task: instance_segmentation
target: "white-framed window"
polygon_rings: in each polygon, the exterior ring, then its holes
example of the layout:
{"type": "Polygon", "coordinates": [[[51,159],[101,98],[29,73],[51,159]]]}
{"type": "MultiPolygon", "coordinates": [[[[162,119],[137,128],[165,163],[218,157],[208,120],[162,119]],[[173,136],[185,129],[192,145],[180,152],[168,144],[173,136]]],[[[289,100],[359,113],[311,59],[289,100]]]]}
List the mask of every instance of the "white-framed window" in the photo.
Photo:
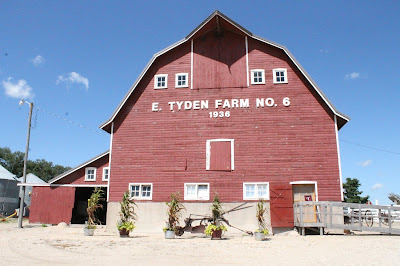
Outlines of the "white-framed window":
{"type": "Polygon", "coordinates": [[[259,182],[255,183],[245,182],[247,183],[243,183],[243,199],[246,200],[256,200],[261,198],[267,200],[269,200],[269,182],[259,182]]]}
{"type": "Polygon", "coordinates": [[[265,73],[264,69],[253,69],[255,70],[251,70],[251,84],[265,84],[265,73]]]}
{"type": "Polygon", "coordinates": [[[178,88],[184,88],[188,87],[188,73],[179,73],[175,75],[175,87],[178,88]]]}
{"type": "Polygon", "coordinates": [[[85,181],[96,181],[96,168],[94,167],[89,167],[85,168],[85,181]]]}
{"type": "Polygon", "coordinates": [[[131,198],[137,199],[140,200],[152,200],[153,184],[151,183],[130,183],[129,185],[129,189],[131,198]]]}
{"type": "Polygon", "coordinates": [[[210,187],[209,183],[185,183],[184,186],[184,200],[209,200],[210,188],[210,187]]]}
{"type": "Polygon", "coordinates": [[[234,139],[210,139],[212,140],[207,140],[206,145],[206,170],[225,171],[234,171],[234,139]]]}
{"type": "Polygon", "coordinates": [[[168,74],[157,74],[159,75],[155,75],[154,82],[154,89],[166,89],[168,84],[168,74]]]}
{"type": "Polygon", "coordinates": [[[104,167],[103,170],[102,180],[104,181],[108,181],[109,177],[109,167],[104,167]]]}
{"type": "Polygon", "coordinates": [[[287,69],[283,68],[279,68],[277,69],[273,69],[273,83],[277,84],[284,83],[288,83],[287,74],[287,69]]]}

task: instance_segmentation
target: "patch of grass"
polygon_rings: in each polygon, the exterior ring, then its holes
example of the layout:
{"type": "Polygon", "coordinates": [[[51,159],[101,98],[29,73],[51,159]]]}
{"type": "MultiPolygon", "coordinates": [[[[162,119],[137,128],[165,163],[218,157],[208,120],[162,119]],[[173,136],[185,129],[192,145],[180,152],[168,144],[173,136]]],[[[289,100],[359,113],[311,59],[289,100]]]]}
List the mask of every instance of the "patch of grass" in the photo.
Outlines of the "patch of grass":
{"type": "Polygon", "coordinates": [[[41,227],[48,227],[47,224],[42,224],[41,227]]]}

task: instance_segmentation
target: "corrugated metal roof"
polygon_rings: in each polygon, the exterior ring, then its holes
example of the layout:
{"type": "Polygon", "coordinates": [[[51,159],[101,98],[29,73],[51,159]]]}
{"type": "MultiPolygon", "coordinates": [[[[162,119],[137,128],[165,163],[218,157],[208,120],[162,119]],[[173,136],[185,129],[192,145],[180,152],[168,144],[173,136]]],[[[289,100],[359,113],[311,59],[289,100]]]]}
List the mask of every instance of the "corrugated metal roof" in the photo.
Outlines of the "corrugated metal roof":
{"type": "MultiPolygon", "coordinates": [[[[47,183],[35,175],[31,173],[30,173],[26,175],[26,183],[35,183],[33,184],[47,183]]],[[[18,180],[18,181],[22,182],[23,177],[19,177],[18,180]]]]}
{"type": "Polygon", "coordinates": [[[8,171],[7,169],[0,165],[0,179],[12,180],[16,180],[18,181],[15,175],[8,171]]]}

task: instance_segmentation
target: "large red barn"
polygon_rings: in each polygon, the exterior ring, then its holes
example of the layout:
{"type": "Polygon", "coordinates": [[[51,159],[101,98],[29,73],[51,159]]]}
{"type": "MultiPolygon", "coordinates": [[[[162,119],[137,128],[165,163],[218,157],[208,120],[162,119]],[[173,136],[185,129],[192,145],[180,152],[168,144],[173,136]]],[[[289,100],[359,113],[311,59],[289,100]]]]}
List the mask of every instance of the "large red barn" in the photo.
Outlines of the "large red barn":
{"type": "MultiPolygon", "coordinates": [[[[100,128],[110,133],[110,152],[95,158],[91,163],[98,162],[96,167],[88,164],[75,168],[74,175],[68,173],[52,180],[53,185],[67,184],[94,185],[93,180],[87,180],[88,175],[101,172],[107,167],[107,182],[98,183],[107,187],[107,226],[113,229],[118,218],[119,204],[123,193],[128,190],[138,203],[139,218],[136,230],[159,231],[165,225],[165,204],[171,193],[180,191],[188,213],[204,214],[209,213],[209,207],[214,194],[218,193],[226,208],[246,201],[255,202],[261,197],[268,201],[271,228],[293,227],[293,202],[300,200],[342,201],[342,184],[338,138],[338,130],[350,119],[337,110],[286,48],[278,44],[254,35],[218,11],[215,11],[185,38],[154,55],[113,114],[100,128]]],[[[243,211],[230,214],[230,221],[248,229],[256,229],[255,208],[250,208],[243,211]]]]}

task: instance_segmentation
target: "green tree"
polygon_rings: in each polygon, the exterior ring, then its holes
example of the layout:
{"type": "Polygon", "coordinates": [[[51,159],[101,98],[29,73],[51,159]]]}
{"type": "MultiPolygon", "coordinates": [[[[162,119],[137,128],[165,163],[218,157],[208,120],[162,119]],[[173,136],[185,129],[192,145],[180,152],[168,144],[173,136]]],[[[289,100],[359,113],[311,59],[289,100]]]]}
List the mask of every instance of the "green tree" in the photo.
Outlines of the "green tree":
{"type": "Polygon", "coordinates": [[[345,201],[349,203],[367,203],[369,199],[369,196],[362,197],[361,194],[364,192],[360,191],[359,190],[359,186],[360,188],[361,184],[359,180],[355,178],[346,178],[346,182],[342,184],[344,189],[345,189],[344,196],[345,201]]]}
{"type": "MultiPolygon", "coordinates": [[[[52,178],[70,169],[70,167],[65,167],[60,165],[56,165],[43,159],[38,159],[34,161],[30,160],[27,161],[27,174],[31,173],[37,176],[46,182],[52,178]]],[[[3,147],[5,148],[0,148],[0,164],[4,167],[9,171],[19,177],[23,176],[24,153],[19,151],[13,152],[7,147],[3,147]]]]}

